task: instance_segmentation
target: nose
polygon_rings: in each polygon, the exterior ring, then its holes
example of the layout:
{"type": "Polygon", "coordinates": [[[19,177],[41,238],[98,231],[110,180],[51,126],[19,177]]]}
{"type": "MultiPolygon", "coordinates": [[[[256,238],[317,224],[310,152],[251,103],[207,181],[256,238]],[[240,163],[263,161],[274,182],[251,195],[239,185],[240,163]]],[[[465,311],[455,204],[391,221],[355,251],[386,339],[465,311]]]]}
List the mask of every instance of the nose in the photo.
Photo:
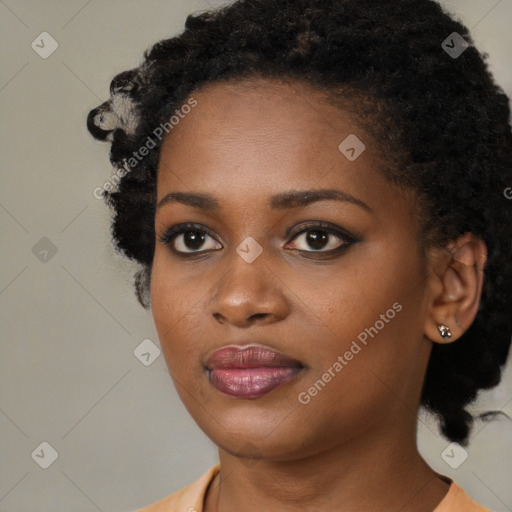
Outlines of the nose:
{"type": "Polygon", "coordinates": [[[283,320],[289,313],[290,305],[284,293],[284,284],[260,257],[252,263],[248,263],[235,253],[228,272],[220,279],[210,305],[211,313],[218,323],[242,327],[248,327],[256,323],[265,325],[283,320]]]}

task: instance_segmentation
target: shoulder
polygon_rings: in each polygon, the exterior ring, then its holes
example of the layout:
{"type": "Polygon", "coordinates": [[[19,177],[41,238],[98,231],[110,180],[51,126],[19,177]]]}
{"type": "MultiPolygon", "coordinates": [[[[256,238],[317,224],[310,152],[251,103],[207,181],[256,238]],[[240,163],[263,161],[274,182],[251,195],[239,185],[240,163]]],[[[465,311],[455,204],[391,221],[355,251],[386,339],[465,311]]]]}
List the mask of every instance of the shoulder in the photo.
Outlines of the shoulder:
{"type": "Polygon", "coordinates": [[[158,501],[143,508],[139,509],[134,512],[201,512],[204,498],[207,488],[215,476],[219,471],[221,465],[217,464],[211,468],[198,479],[180,490],[158,501]]]}
{"type": "Polygon", "coordinates": [[[463,489],[453,482],[450,485],[449,491],[433,512],[492,512],[491,510],[479,504],[470,497],[463,489]]]}

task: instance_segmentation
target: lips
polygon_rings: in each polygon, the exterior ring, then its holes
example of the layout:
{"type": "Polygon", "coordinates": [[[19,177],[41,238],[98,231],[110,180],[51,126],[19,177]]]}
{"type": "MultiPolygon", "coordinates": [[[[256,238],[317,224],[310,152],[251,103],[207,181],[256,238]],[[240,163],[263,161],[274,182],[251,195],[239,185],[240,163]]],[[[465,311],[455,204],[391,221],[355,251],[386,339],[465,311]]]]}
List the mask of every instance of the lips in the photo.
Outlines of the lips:
{"type": "Polygon", "coordinates": [[[256,398],[264,395],[285,384],[291,380],[304,368],[300,361],[291,358],[269,348],[257,345],[240,348],[236,346],[225,347],[214,352],[206,363],[210,383],[218,390],[229,395],[241,398],[256,398]]]}

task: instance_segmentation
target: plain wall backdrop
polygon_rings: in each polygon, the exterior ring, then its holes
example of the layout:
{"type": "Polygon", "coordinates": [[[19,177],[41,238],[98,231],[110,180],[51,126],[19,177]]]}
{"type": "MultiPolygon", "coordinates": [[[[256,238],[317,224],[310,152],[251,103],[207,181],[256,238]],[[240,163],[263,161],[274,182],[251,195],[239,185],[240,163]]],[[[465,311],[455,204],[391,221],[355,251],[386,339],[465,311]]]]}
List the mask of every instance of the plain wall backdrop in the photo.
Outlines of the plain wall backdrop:
{"type": "MultiPolygon", "coordinates": [[[[126,512],[156,501],[196,479],[217,461],[217,450],[193,422],[175,393],[162,354],[146,367],[133,352],[147,338],[159,347],[150,312],[138,306],[132,288],[133,265],[114,253],[109,239],[109,210],[92,192],[111,177],[107,145],[91,139],[85,127],[88,111],[108,98],[109,82],[115,74],[138,65],[147,46],[181,31],[187,14],[222,4],[218,1],[154,0],[1,0],[0,5],[1,68],[0,89],[2,169],[0,195],[1,262],[0,303],[2,314],[0,373],[0,512],[126,512]],[[47,57],[55,44],[59,47],[47,57]]],[[[419,444],[422,453],[435,470],[452,478],[477,500],[498,512],[511,511],[512,421],[506,418],[476,423],[466,461],[453,470],[441,456],[450,443],[440,435],[433,419],[421,414],[419,424],[419,444]]],[[[512,0],[454,0],[441,2],[470,28],[478,48],[490,55],[491,68],[499,84],[512,96],[512,31],[512,0]]],[[[501,409],[512,418],[512,373],[510,368],[499,388],[482,394],[474,410],[501,409]]]]}

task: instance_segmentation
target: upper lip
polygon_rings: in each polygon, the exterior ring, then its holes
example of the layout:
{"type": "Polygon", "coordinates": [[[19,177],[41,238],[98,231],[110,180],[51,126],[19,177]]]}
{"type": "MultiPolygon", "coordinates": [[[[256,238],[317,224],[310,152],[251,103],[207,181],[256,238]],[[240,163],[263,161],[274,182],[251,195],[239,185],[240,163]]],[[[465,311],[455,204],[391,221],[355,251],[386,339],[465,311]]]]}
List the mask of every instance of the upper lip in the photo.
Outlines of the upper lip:
{"type": "Polygon", "coordinates": [[[215,351],[207,360],[206,365],[208,369],[245,368],[272,367],[303,367],[303,364],[299,361],[283,354],[280,352],[267,346],[259,344],[252,344],[250,345],[241,346],[233,345],[225,346],[215,351]]]}

